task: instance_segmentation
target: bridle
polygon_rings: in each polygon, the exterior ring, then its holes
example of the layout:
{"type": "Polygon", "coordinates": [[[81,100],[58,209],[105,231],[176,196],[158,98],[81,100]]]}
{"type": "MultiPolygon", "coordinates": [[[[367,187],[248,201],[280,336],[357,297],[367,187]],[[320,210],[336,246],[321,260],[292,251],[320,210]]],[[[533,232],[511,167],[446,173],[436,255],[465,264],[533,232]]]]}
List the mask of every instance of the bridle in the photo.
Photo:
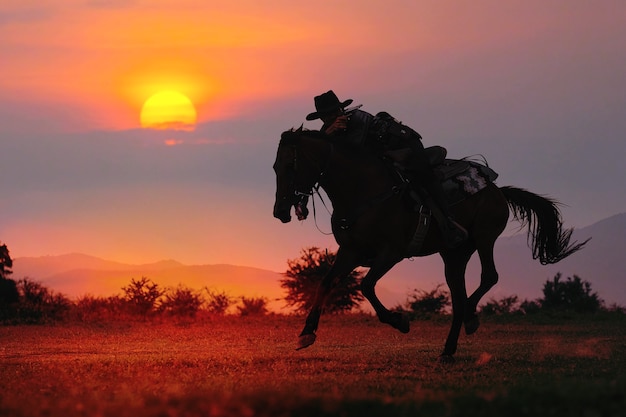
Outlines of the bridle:
{"type": "Polygon", "coordinates": [[[325,176],[329,169],[332,158],[335,148],[333,143],[329,142],[329,148],[328,153],[325,159],[322,163],[316,158],[312,157],[298,148],[298,143],[291,144],[293,157],[292,163],[293,175],[291,179],[291,189],[293,189],[293,195],[297,197],[294,205],[296,209],[296,213],[301,221],[302,219],[298,211],[302,207],[306,207],[307,200],[310,196],[312,202],[313,216],[316,227],[323,235],[332,235],[332,232],[323,232],[318,225],[315,201],[315,195],[316,193],[328,213],[332,214],[319,190],[321,186],[320,184],[325,176]],[[306,187],[299,186],[297,182],[299,155],[307,159],[316,167],[319,172],[310,186],[306,187]]]}
{"type": "MultiPolygon", "coordinates": [[[[312,197],[313,214],[317,228],[322,233],[326,235],[332,234],[332,232],[327,233],[322,231],[317,224],[316,211],[314,196],[316,193],[329,214],[332,214],[319,191],[320,185],[329,169],[335,148],[333,143],[329,141],[329,151],[323,163],[303,152],[303,156],[309,160],[312,164],[318,168],[319,173],[309,187],[301,187],[297,185],[298,164],[299,160],[298,157],[299,151],[297,142],[289,145],[293,147],[293,175],[291,179],[291,187],[293,194],[296,198],[295,207],[306,203],[306,199],[312,197]]],[[[345,230],[351,227],[358,218],[373,207],[382,203],[393,196],[403,192],[408,187],[408,183],[404,179],[400,184],[394,185],[384,192],[373,197],[361,204],[351,213],[346,217],[337,219],[340,228],[345,230]]],[[[284,199],[289,198],[285,195],[284,199]]]]}
{"type": "Polygon", "coordinates": [[[315,166],[319,169],[319,173],[315,179],[309,187],[302,187],[306,189],[304,190],[297,185],[296,176],[298,173],[298,145],[293,143],[293,159],[292,163],[294,175],[291,180],[291,187],[295,196],[299,198],[298,202],[302,202],[307,197],[311,197],[316,193],[319,195],[320,184],[329,168],[331,159],[334,152],[334,144],[330,141],[328,154],[322,165],[314,158],[303,152],[304,157],[310,161],[315,166]]]}

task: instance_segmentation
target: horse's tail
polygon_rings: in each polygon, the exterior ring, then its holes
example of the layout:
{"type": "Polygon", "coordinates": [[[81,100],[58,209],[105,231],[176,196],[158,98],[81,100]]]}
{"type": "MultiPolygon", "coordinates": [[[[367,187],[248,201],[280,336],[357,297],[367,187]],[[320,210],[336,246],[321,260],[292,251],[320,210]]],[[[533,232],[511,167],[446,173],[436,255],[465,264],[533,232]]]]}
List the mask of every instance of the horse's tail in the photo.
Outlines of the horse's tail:
{"type": "Polygon", "coordinates": [[[559,203],[553,200],[516,187],[499,187],[506,199],[510,209],[515,219],[528,227],[528,241],[533,253],[533,259],[539,259],[542,265],[556,263],[582,248],[589,239],[581,243],[576,242],[570,243],[573,229],[564,229],[560,211],[558,207],[559,203]]]}

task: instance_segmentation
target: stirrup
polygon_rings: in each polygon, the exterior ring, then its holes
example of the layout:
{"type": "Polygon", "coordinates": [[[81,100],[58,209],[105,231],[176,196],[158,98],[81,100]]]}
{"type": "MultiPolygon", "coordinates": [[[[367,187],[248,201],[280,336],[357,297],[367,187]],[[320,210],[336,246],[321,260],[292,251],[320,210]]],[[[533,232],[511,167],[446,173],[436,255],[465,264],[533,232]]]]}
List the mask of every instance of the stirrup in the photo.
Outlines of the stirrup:
{"type": "Polygon", "coordinates": [[[446,227],[443,233],[445,242],[447,246],[451,248],[455,248],[461,245],[468,239],[469,235],[466,229],[450,217],[448,217],[447,220],[450,227],[446,227]]]}

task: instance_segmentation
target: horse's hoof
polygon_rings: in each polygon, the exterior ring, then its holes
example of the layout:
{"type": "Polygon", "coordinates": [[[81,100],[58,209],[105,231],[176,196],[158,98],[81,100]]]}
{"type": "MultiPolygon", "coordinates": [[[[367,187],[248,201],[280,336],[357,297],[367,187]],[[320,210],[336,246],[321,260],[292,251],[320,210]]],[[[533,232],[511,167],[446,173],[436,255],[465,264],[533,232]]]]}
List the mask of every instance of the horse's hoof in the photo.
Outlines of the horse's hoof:
{"type": "Polygon", "coordinates": [[[404,315],[401,315],[399,322],[398,321],[394,327],[402,333],[406,334],[409,333],[410,329],[410,322],[408,317],[404,315]]]}
{"type": "Polygon", "coordinates": [[[480,323],[477,315],[473,314],[469,319],[465,321],[464,325],[466,334],[470,335],[474,333],[479,329],[480,323]]]}
{"type": "Polygon", "coordinates": [[[306,334],[299,336],[298,343],[296,350],[300,350],[305,348],[311,345],[315,342],[316,338],[316,334],[306,334]]]}
{"type": "Polygon", "coordinates": [[[439,363],[442,364],[451,364],[455,363],[455,358],[451,355],[445,354],[443,354],[439,356],[439,363]]]}
{"type": "Polygon", "coordinates": [[[409,318],[405,315],[400,313],[394,312],[388,317],[380,320],[382,322],[388,324],[394,328],[405,334],[409,332],[410,328],[410,323],[409,318]]]}

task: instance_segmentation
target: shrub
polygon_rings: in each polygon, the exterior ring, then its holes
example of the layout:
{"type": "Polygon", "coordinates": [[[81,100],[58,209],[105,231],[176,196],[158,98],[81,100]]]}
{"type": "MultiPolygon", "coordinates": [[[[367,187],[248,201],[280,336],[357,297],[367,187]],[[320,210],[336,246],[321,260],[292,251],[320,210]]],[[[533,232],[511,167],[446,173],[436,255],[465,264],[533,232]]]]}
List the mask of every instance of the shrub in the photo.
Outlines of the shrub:
{"type": "Polygon", "coordinates": [[[199,291],[193,290],[180,285],[177,288],[168,290],[166,291],[162,300],[159,306],[159,311],[172,316],[183,317],[195,317],[195,316],[204,302],[202,295],[199,291]]]}
{"type": "Polygon", "coordinates": [[[519,307],[520,305],[517,295],[511,295],[513,296],[504,297],[499,300],[492,298],[485,304],[482,307],[480,311],[486,315],[506,315],[510,314],[519,313],[520,311],[519,307]]]}
{"type": "Polygon", "coordinates": [[[533,314],[538,312],[541,311],[541,304],[539,300],[524,300],[520,305],[519,310],[521,313],[526,314],[533,314]]]}
{"type": "Polygon", "coordinates": [[[240,316],[259,316],[266,315],[268,312],[267,306],[268,300],[264,297],[247,297],[243,296],[240,300],[242,304],[237,306],[240,316]]]}
{"type": "Polygon", "coordinates": [[[139,314],[145,317],[156,310],[157,302],[164,292],[158,285],[146,277],[142,277],[140,280],[131,279],[131,283],[126,287],[122,288],[124,295],[124,300],[131,313],[139,314]]]}
{"type": "Polygon", "coordinates": [[[235,303],[235,299],[223,291],[212,290],[205,287],[204,290],[206,291],[207,295],[205,303],[206,309],[208,313],[221,316],[226,314],[227,310],[235,303]]]}
{"type": "MultiPolygon", "coordinates": [[[[336,259],[336,252],[323,251],[316,247],[311,247],[303,250],[300,258],[287,261],[289,269],[284,273],[284,277],[280,282],[281,287],[287,291],[285,298],[287,305],[293,307],[300,312],[307,312],[311,310],[317,291],[323,279],[327,274],[336,259]]],[[[356,270],[346,276],[340,277],[333,283],[333,287],[325,301],[325,311],[329,313],[347,312],[357,308],[364,298],[360,291],[360,280],[364,273],[356,270]]]]}
{"type": "Polygon", "coordinates": [[[433,290],[429,291],[414,289],[411,293],[407,294],[407,299],[404,305],[397,306],[394,310],[408,312],[410,319],[427,318],[433,315],[441,315],[445,313],[451,304],[450,296],[447,290],[442,288],[445,284],[438,284],[433,290]]]}
{"type": "Polygon", "coordinates": [[[16,314],[19,321],[30,323],[37,323],[49,321],[54,321],[62,319],[70,309],[71,303],[69,299],[62,294],[55,293],[40,283],[27,278],[24,278],[16,282],[19,295],[19,301],[16,314]]]}
{"type": "Polygon", "coordinates": [[[562,274],[558,272],[553,279],[545,282],[543,290],[544,298],[540,300],[542,309],[549,309],[572,310],[576,312],[595,312],[600,310],[603,306],[603,302],[596,293],[591,291],[591,284],[577,276],[569,277],[564,281],[561,280],[562,274]]]}
{"type": "Polygon", "coordinates": [[[125,302],[120,296],[98,297],[87,295],[76,300],[74,304],[74,317],[81,321],[102,321],[118,319],[125,317],[128,313],[125,302]]]}

